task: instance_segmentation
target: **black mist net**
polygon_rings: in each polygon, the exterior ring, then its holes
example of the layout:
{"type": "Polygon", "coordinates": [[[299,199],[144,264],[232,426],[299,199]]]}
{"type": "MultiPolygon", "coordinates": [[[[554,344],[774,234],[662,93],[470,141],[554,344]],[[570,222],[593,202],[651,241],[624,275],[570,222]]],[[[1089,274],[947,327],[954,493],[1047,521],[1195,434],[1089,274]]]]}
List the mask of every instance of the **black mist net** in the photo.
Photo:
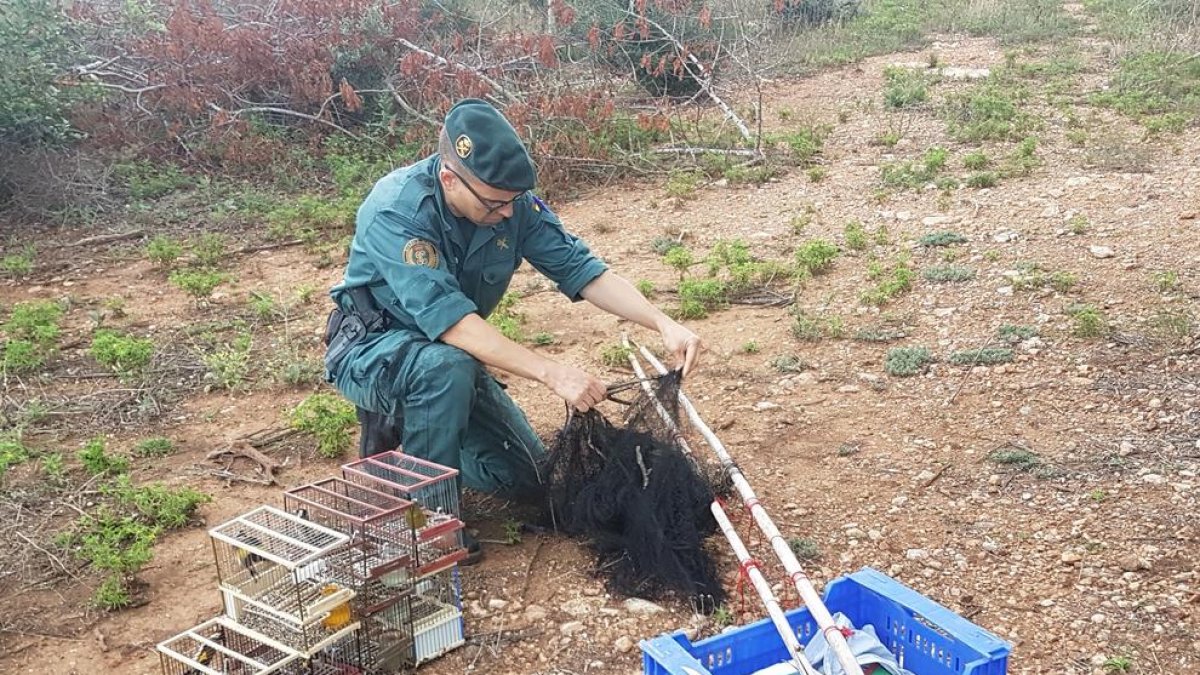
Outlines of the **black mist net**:
{"type": "Polygon", "coordinates": [[[571,416],[553,443],[547,459],[548,498],[546,519],[561,532],[586,540],[598,557],[598,569],[614,592],[659,600],[674,596],[686,599],[694,605],[713,607],[723,602],[724,596],[713,557],[705,547],[705,540],[718,529],[709,507],[717,495],[716,474],[701,468],[681,449],[675,432],[664,422],[655,403],[656,399],[677,424],[680,376],[677,370],[653,381],[654,397],[643,392],[632,401],[622,426],[615,425],[595,410],[571,416]]]}

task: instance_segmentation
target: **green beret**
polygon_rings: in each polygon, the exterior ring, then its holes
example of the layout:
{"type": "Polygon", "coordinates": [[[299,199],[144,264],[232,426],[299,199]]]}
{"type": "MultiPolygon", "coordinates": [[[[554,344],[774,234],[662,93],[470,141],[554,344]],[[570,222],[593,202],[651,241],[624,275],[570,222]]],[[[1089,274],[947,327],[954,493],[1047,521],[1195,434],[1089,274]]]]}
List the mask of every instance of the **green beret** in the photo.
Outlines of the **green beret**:
{"type": "Polygon", "coordinates": [[[533,162],[515,130],[504,116],[487,101],[469,97],[457,103],[447,113],[444,124],[446,133],[460,161],[482,182],[497,189],[516,192],[532,189],[536,183],[536,170],[533,162]]]}

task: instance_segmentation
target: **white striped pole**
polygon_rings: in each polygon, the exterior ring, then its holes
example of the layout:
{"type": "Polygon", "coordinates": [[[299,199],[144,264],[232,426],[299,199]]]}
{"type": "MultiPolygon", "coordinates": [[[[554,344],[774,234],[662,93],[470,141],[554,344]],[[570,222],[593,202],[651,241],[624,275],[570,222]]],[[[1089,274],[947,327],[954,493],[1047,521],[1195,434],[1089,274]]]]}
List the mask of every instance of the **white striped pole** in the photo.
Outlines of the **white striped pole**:
{"type": "MultiPolygon", "coordinates": [[[[722,443],[702,419],[692,403],[680,389],[679,400],[692,424],[717,455],[723,468],[729,475],[745,506],[779,558],[805,604],[820,628],[847,675],[863,675],[861,667],[852,653],[840,628],[836,626],[830,613],[789,546],[769,516],[746,479],[722,443]]],[[[668,370],[645,346],[637,345],[641,354],[662,375],[668,370]]],[[[645,378],[640,366],[635,368],[640,378],[645,378]]]]}

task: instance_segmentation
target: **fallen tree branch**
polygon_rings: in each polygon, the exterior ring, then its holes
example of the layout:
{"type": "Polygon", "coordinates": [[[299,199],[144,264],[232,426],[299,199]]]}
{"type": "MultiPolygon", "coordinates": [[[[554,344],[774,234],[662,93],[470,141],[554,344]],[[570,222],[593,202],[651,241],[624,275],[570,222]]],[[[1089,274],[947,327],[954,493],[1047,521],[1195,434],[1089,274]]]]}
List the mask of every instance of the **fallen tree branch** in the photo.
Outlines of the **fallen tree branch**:
{"type": "Polygon", "coordinates": [[[405,39],[400,38],[396,41],[401,45],[410,50],[423,55],[443,65],[459,71],[473,73],[497,92],[501,94],[510,102],[518,102],[519,98],[515,96],[499,83],[486,75],[478,69],[456,62],[451,61],[434,53],[424,49],[405,39]]]}
{"type": "Polygon", "coordinates": [[[209,108],[217,112],[223,112],[233,117],[237,117],[248,113],[265,112],[300,118],[330,127],[356,140],[363,140],[360,136],[333,122],[305,113],[284,108],[269,106],[254,106],[231,111],[223,108],[213,102],[209,102],[209,108]]]}
{"type": "Polygon", "coordinates": [[[217,475],[230,480],[241,480],[269,485],[275,484],[274,472],[279,468],[279,464],[253,447],[250,442],[243,439],[239,439],[228,446],[211,452],[206,455],[206,460],[214,461],[223,459],[227,461],[226,466],[217,475]],[[242,458],[247,459],[257,464],[260,473],[264,475],[266,479],[253,479],[233,474],[230,470],[235,462],[242,458]]]}
{"type": "Polygon", "coordinates": [[[140,237],[146,234],[144,230],[140,229],[129,232],[110,234],[87,237],[65,245],[67,247],[76,247],[94,244],[107,243],[140,237]]]}

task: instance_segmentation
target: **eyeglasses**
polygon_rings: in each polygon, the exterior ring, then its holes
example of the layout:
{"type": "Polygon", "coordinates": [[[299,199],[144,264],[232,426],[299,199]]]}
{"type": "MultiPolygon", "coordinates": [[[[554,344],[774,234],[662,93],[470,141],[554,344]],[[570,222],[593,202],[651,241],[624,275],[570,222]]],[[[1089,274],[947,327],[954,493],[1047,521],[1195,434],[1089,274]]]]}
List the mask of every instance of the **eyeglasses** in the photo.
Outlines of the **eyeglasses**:
{"type": "Polygon", "coordinates": [[[525,195],[526,191],[522,191],[509,200],[502,201],[487,199],[481,196],[470,184],[464,177],[446,165],[445,168],[458,178],[461,183],[471,192],[486,210],[486,215],[489,215],[512,204],[525,195]]]}

